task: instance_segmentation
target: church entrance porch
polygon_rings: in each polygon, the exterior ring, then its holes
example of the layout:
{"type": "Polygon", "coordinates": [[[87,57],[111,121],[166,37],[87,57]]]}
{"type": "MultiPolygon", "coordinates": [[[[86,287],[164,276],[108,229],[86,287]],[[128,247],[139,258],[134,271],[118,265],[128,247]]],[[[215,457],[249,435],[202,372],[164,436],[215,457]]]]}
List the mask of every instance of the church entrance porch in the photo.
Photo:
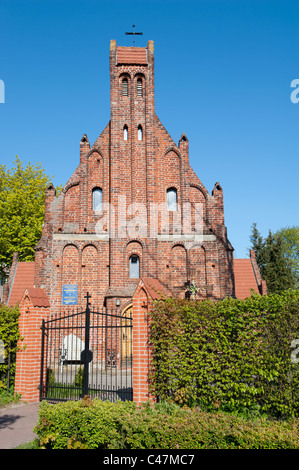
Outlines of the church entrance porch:
{"type": "Polygon", "coordinates": [[[40,399],[54,402],[79,399],[86,395],[95,398],[112,401],[121,400],[133,400],[132,347],[132,307],[127,309],[122,313],[115,310],[98,310],[88,304],[89,295],[87,293],[87,302],[85,310],[73,309],[67,309],[62,314],[58,314],[46,321],[42,321],[42,338],[40,390],[40,399]]]}

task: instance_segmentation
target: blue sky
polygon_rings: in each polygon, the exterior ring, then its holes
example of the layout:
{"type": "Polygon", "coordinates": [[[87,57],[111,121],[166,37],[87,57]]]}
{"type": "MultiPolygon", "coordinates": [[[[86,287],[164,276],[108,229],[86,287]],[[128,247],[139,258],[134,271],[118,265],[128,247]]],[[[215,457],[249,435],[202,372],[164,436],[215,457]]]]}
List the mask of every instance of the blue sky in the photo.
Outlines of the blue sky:
{"type": "Polygon", "coordinates": [[[299,105],[291,102],[291,81],[299,78],[299,2],[295,0],[187,0],[183,1],[157,0],[122,1],[76,0],[0,0],[0,78],[5,84],[5,103],[0,103],[0,162],[10,168],[17,154],[23,162],[41,163],[55,185],[65,184],[79,163],[79,142],[85,132],[92,145],[110,119],[109,56],[110,39],[115,39],[118,45],[129,46],[133,44],[132,37],[124,35],[134,25],[144,35],[135,39],[135,46],[146,46],[149,39],[155,43],[155,77],[156,113],[176,143],[184,131],[189,139],[190,164],[210,193],[216,181],[221,183],[224,193],[225,222],[230,240],[235,249],[235,257],[247,257],[251,227],[255,221],[263,236],[282,227],[299,225],[298,207],[299,139],[299,105]]]}

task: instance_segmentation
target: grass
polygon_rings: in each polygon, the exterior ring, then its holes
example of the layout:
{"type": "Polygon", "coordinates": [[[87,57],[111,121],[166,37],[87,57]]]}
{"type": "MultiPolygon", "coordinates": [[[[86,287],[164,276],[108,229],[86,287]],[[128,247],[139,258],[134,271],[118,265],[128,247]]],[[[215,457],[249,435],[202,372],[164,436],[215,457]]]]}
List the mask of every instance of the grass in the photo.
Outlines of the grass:
{"type": "Polygon", "coordinates": [[[14,394],[13,390],[11,389],[8,394],[7,391],[3,389],[1,390],[0,388],[0,409],[9,405],[14,404],[19,402],[21,398],[21,395],[17,394],[14,394]]]}
{"type": "Polygon", "coordinates": [[[29,442],[18,446],[14,449],[40,449],[39,442],[39,440],[37,439],[34,440],[29,442]]]}

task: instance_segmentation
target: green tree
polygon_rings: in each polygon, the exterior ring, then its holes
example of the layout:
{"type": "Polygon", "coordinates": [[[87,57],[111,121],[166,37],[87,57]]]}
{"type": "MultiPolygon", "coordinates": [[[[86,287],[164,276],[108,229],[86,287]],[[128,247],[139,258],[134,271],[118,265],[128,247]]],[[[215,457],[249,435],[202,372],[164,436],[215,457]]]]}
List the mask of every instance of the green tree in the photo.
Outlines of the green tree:
{"type": "Polygon", "coordinates": [[[256,223],[253,223],[251,230],[252,228],[252,230],[250,238],[251,244],[251,248],[255,251],[256,257],[257,262],[260,269],[261,270],[264,263],[264,257],[263,259],[264,251],[264,242],[263,238],[259,232],[257,228],[256,223]]]}
{"type": "Polygon", "coordinates": [[[289,265],[292,270],[293,274],[295,280],[296,288],[299,288],[299,226],[294,226],[292,227],[288,227],[280,229],[276,234],[281,236],[285,254],[289,265]]]}
{"type": "Polygon", "coordinates": [[[293,261],[291,261],[290,253],[291,245],[287,243],[287,234],[283,232],[283,230],[273,233],[269,230],[268,236],[264,239],[259,232],[255,223],[252,225],[252,231],[250,239],[253,249],[255,250],[257,262],[263,279],[266,279],[267,285],[268,293],[278,293],[291,288],[295,288],[298,284],[298,279],[294,265],[296,259],[296,255],[294,251],[292,251],[293,261]]]}
{"type": "Polygon", "coordinates": [[[39,163],[35,166],[30,163],[24,167],[17,155],[12,168],[8,170],[5,165],[0,165],[0,274],[5,275],[5,268],[11,265],[13,252],[18,252],[20,261],[29,261],[34,260],[34,248],[41,236],[44,217],[44,212],[45,190],[50,180],[39,163]]]}

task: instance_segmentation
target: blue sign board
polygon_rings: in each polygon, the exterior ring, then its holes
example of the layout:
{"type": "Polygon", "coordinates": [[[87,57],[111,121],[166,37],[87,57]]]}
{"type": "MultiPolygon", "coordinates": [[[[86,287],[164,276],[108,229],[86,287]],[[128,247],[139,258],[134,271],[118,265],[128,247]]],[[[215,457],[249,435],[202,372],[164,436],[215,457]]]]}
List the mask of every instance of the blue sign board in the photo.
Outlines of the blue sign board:
{"type": "Polygon", "coordinates": [[[77,305],[78,291],[78,286],[76,285],[70,284],[72,285],[63,285],[62,296],[62,305],[77,305]]]}

